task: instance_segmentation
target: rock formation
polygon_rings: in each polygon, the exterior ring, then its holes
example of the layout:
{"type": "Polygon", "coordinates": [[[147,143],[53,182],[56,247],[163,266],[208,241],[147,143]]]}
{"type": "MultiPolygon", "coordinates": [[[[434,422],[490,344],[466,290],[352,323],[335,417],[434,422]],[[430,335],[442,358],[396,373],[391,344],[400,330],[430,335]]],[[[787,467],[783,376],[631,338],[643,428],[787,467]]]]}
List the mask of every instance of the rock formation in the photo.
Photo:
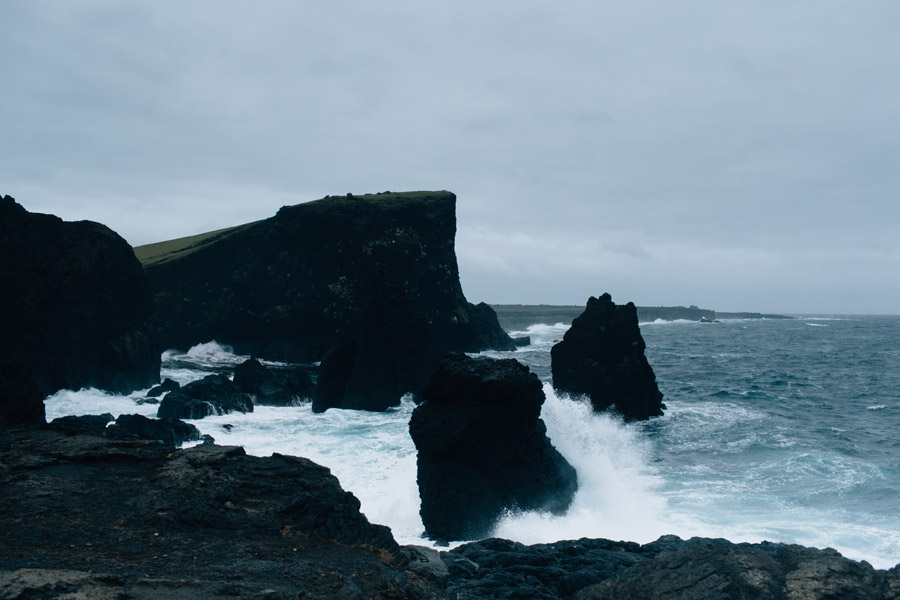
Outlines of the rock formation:
{"type": "Polygon", "coordinates": [[[303,366],[281,367],[267,367],[253,357],[236,366],[233,381],[235,385],[240,391],[250,395],[255,405],[292,406],[312,399],[315,389],[315,385],[312,378],[313,368],[303,366]]]}
{"type": "Polygon", "coordinates": [[[0,202],[0,320],[0,422],[43,423],[42,398],[60,389],[90,386],[123,394],[152,385],[159,380],[160,352],[149,324],[152,308],[141,267],[127,242],[107,227],[90,221],[66,222],[52,215],[29,213],[11,197],[5,195],[0,202]]]}
{"type": "Polygon", "coordinates": [[[562,340],[551,348],[551,368],[554,388],[560,392],[587,396],[596,410],[601,411],[613,407],[628,420],[641,420],[662,415],[665,407],[653,371],[644,354],[645,344],[641,335],[634,304],[615,305],[608,293],[598,298],[590,297],[584,312],[576,318],[562,340]]]}
{"type": "Polygon", "coordinates": [[[275,454],[266,458],[247,456],[242,448],[205,445],[175,451],[155,441],[113,440],[97,436],[67,435],[51,430],[0,430],[0,583],[0,598],[265,598],[269,599],[308,598],[440,598],[438,588],[404,570],[405,559],[387,527],[368,523],[355,496],[342,490],[337,479],[325,468],[304,459],[275,454]]]}
{"type": "Polygon", "coordinates": [[[412,192],[326,198],[318,201],[284,207],[272,218],[212,234],[137,248],[136,253],[142,257],[155,301],[164,346],[183,348],[213,339],[232,346],[237,353],[292,363],[341,360],[335,369],[323,364],[323,372],[341,376],[335,381],[325,374],[316,404],[318,410],[335,407],[380,409],[398,403],[404,391],[419,392],[437,361],[449,351],[477,351],[488,348],[515,349],[488,307],[470,305],[461,291],[454,248],[456,196],[448,192],[412,192]]]}
{"type": "Polygon", "coordinates": [[[473,358],[460,354],[453,354],[443,359],[422,393],[423,403],[415,409],[410,421],[410,433],[418,451],[418,483],[421,500],[421,515],[428,538],[443,540],[476,539],[487,535],[505,510],[542,510],[561,514],[569,507],[577,487],[577,477],[574,469],[550,443],[540,413],[545,398],[538,378],[523,365],[512,359],[473,358]]]}
{"type": "Polygon", "coordinates": [[[210,415],[225,414],[233,412],[253,412],[253,403],[249,396],[237,388],[232,381],[223,375],[213,374],[192,382],[179,389],[167,393],[160,403],[156,416],[161,419],[199,419],[210,415]]]}
{"type": "Polygon", "coordinates": [[[461,546],[441,555],[448,569],[447,595],[451,598],[501,598],[510,596],[551,600],[773,600],[896,599],[900,590],[900,570],[878,571],[867,564],[846,559],[833,550],[767,542],[756,544],[734,544],[725,540],[698,538],[683,540],[674,536],[666,536],[646,545],[600,539],[585,539],[527,546],[506,540],[490,539],[461,546]]]}

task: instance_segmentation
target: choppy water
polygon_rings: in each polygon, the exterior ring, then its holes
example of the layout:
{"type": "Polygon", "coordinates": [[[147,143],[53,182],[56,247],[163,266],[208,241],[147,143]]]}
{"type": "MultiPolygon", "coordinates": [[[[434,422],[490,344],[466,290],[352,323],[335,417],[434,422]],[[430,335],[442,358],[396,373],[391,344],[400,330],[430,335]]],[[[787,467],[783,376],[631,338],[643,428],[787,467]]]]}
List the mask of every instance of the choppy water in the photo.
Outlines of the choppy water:
{"type": "MultiPolygon", "coordinates": [[[[547,384],[543,416],[554,443],[579,472],[580,489],[568,514],[561,517],[536,514],[510,515],[497,525],[496,535],[531,543],[590,536],[646,542],[666,533],[723,537],[736,541],[774,540],[835,549],[883,568],[900,563],[900,317],[810,317],[789,321],[737,320],[718,323],[664,322],[641,324],[648,354],[668,406],[665,416],[646,423],[626,424],[608,415],[594,415],[584,403],[557,396],[547,384]]],[[[192,422],[222,444],[242,444],[250,453],[264,456],[276,452],[305,456],[330,468],[345,488],[356,494],[371,521],[389,525],[400,543],[422,543],[415,469],[415,450],[406,430],[413,402],[405,399],[400,407],[383,413],[331,410],[315,416],[308,407],[258,407],[253,414],[210,417],[192,422]]],[[[136,405],[140,393],[125,397],[87,390],[59,393],[47,399],[47,417],[105,412],[155,415],[156,405],[136,405]]],[[[203,344],[185,354],[165,353],[163,374],[184,383],[243,360],[215,344],[203,344]]],[[[533,344],[512,353],[485,353],[496,356],[515,356],[548,382],[549,350],[568,325],[530,327],[533,344]]]]}

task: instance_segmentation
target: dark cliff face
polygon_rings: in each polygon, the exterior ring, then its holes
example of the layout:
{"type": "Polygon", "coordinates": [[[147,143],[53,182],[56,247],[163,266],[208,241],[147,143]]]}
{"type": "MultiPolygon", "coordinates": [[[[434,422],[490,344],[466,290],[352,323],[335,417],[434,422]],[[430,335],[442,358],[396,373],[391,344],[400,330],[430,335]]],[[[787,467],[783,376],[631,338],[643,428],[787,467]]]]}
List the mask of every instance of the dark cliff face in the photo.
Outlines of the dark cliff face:
{"type": "Polygon", "coordinates": [[[22,412],[22,407],[12,405],[35,396],[26,383],[29,379],[37,389],[41,398],[60,389],[90,386],[122,393],[149,386],[159,380],[160,354],[149,324],[152,308],[141,267],[127,242],[107,227],[93,222],[65,222],[55,216],[29,213],[10,196],[0,199],[0,316],[0,375],[3,389],[9,390],[0,400],[3,416],[11,422],[31,423],[43,421],[43,408],[22,412]],[[12,380],[21,381],[13,387],[12,380]]]}
{"type": "Polygon", "coordinates": [[[341,364],[329,368],[321,384],[327,393],[317,397],[317,410],[338,406],[381,409],[398,401],[403,392],[420,390],[432,366],[448,351],[477,351],[509,338],[498,327],[486,332],[484,315],[476,314],[462,293],[455,254],[455,196],[448,192],[413,192],[327,198],[281,209],[274,217],[215,235],[186,250],[144,263],[156,305],[163,345],[182,349],[212,339],[231,345],[239,352],[273,360],[308,362],[334,356],[341,364]],[[376,397],[376,405],[366,406],[367,397],[376,397]]]}

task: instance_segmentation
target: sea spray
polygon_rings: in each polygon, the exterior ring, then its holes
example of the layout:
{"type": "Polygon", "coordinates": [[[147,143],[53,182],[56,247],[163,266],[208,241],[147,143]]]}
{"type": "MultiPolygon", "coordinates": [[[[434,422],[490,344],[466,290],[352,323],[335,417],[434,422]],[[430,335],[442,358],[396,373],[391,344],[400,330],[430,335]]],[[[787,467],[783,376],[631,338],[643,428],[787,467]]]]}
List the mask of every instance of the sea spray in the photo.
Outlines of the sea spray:
{"type": "Polygon", "coordinates": [[[597,414],[587,402],[556,394],[549,384],[544,384],[546,399],[542,413],[551,441],[578,472],[579,488],[568,514],[561,516],[533,512],[507,515],[497,526],[493,535],[529,544],[584,537],[600,537],[650,542],[667,530],[663,519],[666,501],[657,491],[661,483],[660,478],[649,465],[652,449],[647,439],[637,427],[623,424],[621,419],[611,414],[597,414]]]}

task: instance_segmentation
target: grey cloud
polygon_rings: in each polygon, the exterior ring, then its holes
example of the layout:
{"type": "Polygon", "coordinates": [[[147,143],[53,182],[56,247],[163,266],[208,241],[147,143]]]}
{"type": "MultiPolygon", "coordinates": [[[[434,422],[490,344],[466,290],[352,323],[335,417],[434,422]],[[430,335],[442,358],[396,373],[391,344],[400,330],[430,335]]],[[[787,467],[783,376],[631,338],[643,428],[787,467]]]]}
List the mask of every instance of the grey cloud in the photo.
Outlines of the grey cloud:
{"type": "Polygon", "coordinates": [[[29,209],[105,222],[137,244],[264,217],[283,205],[332,194],[407,189],[451,189],[459,195],[459,256],[465,290],[475,300],[580,302],[607,289],[618,299],[650,304],[697,303],[721,309],[896,312],[900,184],[900,41],[900,8],[886,0],[851,5],[834,0],[787,3],[633,2],[360,3],[224,2],[0,2],[0,18],[7,26],[0,43],[4,90],[0,100],[0,192],[17,196],[29,209]]]}

